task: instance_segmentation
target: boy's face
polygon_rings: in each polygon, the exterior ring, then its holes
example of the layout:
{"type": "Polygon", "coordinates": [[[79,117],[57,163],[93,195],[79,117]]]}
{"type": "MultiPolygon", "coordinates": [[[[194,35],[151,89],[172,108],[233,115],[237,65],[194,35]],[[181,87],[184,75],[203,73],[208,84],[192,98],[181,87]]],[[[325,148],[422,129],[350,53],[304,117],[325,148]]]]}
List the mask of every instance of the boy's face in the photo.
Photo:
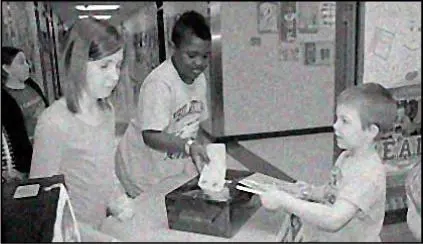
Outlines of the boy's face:
{"type": "Polygon", "coordinates": [[[185,35],[179,47],[180,48],[175,48],[174,56],[175,65],[181,77],[184,81],[192,81],[200,75],[207,67],[209,62],[209,58],[211,50],[211,41],[204,40],[188,32],[185,35]]]}
{"type": "Polygon", "coordinates": [[[335,134],[338,147],[342,149],[353,150],[357,149],[371,143],[374,139],[374,135],[367,129],[362,130],[362,124],[360,119],[359,112],[353,105],[339,104],[336,109],[336,116],[337,118],[335,123],[333,126],[335,134]]]}

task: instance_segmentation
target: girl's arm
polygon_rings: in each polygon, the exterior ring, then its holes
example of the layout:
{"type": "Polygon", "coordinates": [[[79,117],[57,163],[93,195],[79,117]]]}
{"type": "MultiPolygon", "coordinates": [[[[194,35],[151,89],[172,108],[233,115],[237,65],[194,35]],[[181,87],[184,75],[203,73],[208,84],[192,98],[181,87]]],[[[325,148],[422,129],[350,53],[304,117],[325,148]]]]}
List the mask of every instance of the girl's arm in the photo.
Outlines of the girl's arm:
{"type": "Polygon", "coordinates": [[[48,177],[55,175],[59,173],[61,158],[61,148],[65,140],[65,136],[55,123],[54,123],[45,116],[41,115],[39,119],[35,130],[34,139],[34,145],[32,157],[30,174],[29,178],[48,177]]]}
{"type": "Polygon", "coordinates": [[[279,190],[267,191],[261,195],[261,201],[266,208],[275,209],[281,207],[287,211],[296,215],[304,221],[328,231],[335,232],[341,228],[355,215],[358,210],[358,207],[351,203],[343,199],[339,199],[332,205],[326,205],[319,203],[315,203],[306,201],[296,198],[288,193],[279,190]]]}

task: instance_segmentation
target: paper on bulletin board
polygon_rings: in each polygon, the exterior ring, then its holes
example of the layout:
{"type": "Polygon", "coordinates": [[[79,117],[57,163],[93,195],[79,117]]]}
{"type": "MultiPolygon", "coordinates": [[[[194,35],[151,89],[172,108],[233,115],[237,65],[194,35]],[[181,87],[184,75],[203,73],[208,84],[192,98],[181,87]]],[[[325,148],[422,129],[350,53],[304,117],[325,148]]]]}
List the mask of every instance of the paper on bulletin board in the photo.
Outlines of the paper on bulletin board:
{"type": "Polygon", "coordinates": [[[366,6],[364,29],[365,40],[364,67],[363,82],[374,82],[379,83],[388,88],[392,88],[417,84],[421,84],[421,2],[395,3],[387,2],[375,4],[368,2],[366,6]]]}
{"type": "Polygon", "coordinates": [[[299,62],[300,60],[300,45],[299,45],[295,43],[283,43],[280,45],[279,52],[279,57],[282,62],[299,62]]]}
{"type": "Polygon", "coordinates": [[[277,2],[261,2],[257,4],[258,8],[258,32],[261,33],[268,33],[277,32],[278,30],[278,23],[279,6],[277,2]]]}
{"type": "Polygon", "coordinates": [[[319,18],[321,27],[325,27],[333,28],[335,27],[336,13],[336,2],[320,2],[320,7],[319,12],[320,18],[319,18]]]}
{"type": "Polygon", "coordinates": [[[307,65],[333,65],[335,56],[334,51],[335,46],[333,41],[315,41],[313,42],[305,42],[303,43],[304,49],[304,64],[307,65]]]}
{"type": "Polygon", "coordinates": [[[370,48],[371,52],[377,56],[385,60],[388,60],[393,44],[395,36],[395,34],[387,30],[380,28],[377,27],[374,33],[374,35],[370,48]]]}
{"type": "Polygon", "coordinates": [[[319,14],[320,6],[319,2],[298,2],[298,32],[301,33],[317,33],[319,28],[319,14]]]}

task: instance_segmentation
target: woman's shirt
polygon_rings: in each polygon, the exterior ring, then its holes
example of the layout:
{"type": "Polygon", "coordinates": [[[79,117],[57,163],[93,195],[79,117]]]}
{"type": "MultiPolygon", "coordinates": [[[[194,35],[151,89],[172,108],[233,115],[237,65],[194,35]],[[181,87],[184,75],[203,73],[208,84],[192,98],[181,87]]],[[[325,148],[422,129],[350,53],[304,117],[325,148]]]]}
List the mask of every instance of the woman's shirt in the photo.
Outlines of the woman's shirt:
{"type": "Polygon", "coordinates": [[[25,125],[29,138],[31,141],[33,140],[34,132],[38,117],[43,112],[46,107],[42,97],[31,87],[27,85],[24,89],[12,89],[5,86],[6,91],[12,96],[20,107],[22,111],[24,117],[25,125]]]}
{"type": "Polygon", "coordinates": [[[118,184],[117,178],[114,173],[115,136],[114,115],[113,109],[105,111],[106,119],[98,125],[93,126],[81,120],[68,110],[63,98],[54,103],[41,114],[36,128],[30,178],[41,177],[47,177],[56,174],[65,174],[65,183],[68,188],[70,197],[78,220],[98,227],[106,216],[106,208],[114,193],[118,192],[117,188],[118,184]]]}

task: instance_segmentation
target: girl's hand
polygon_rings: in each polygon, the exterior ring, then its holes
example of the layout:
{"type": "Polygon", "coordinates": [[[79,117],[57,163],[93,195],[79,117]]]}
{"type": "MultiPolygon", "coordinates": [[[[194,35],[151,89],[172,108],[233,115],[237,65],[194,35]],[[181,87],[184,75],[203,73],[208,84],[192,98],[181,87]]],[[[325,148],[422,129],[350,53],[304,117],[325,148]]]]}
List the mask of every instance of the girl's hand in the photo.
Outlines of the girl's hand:
{"type": "Polygon", "coordinates": [[[134,207],[133,200],[128,198],[126,195],[122,195],[122,196],[116,199],[109,204],[108,209],[112,216],[116,217],[117,219],[121,221],[125,221],[131,219],[134,215],[134,207]]]}
{"type": "Polygon", "coordinates": [[[211,161],[210,160],[207,154],[207,150],[206,150],[205,146],[197,142],[194,142],[190,147],[190,155],[195,166],[196,166],[198,173],[201,173],[202,169],[204,166],[204,165],[209,163],[211,161]]]}

